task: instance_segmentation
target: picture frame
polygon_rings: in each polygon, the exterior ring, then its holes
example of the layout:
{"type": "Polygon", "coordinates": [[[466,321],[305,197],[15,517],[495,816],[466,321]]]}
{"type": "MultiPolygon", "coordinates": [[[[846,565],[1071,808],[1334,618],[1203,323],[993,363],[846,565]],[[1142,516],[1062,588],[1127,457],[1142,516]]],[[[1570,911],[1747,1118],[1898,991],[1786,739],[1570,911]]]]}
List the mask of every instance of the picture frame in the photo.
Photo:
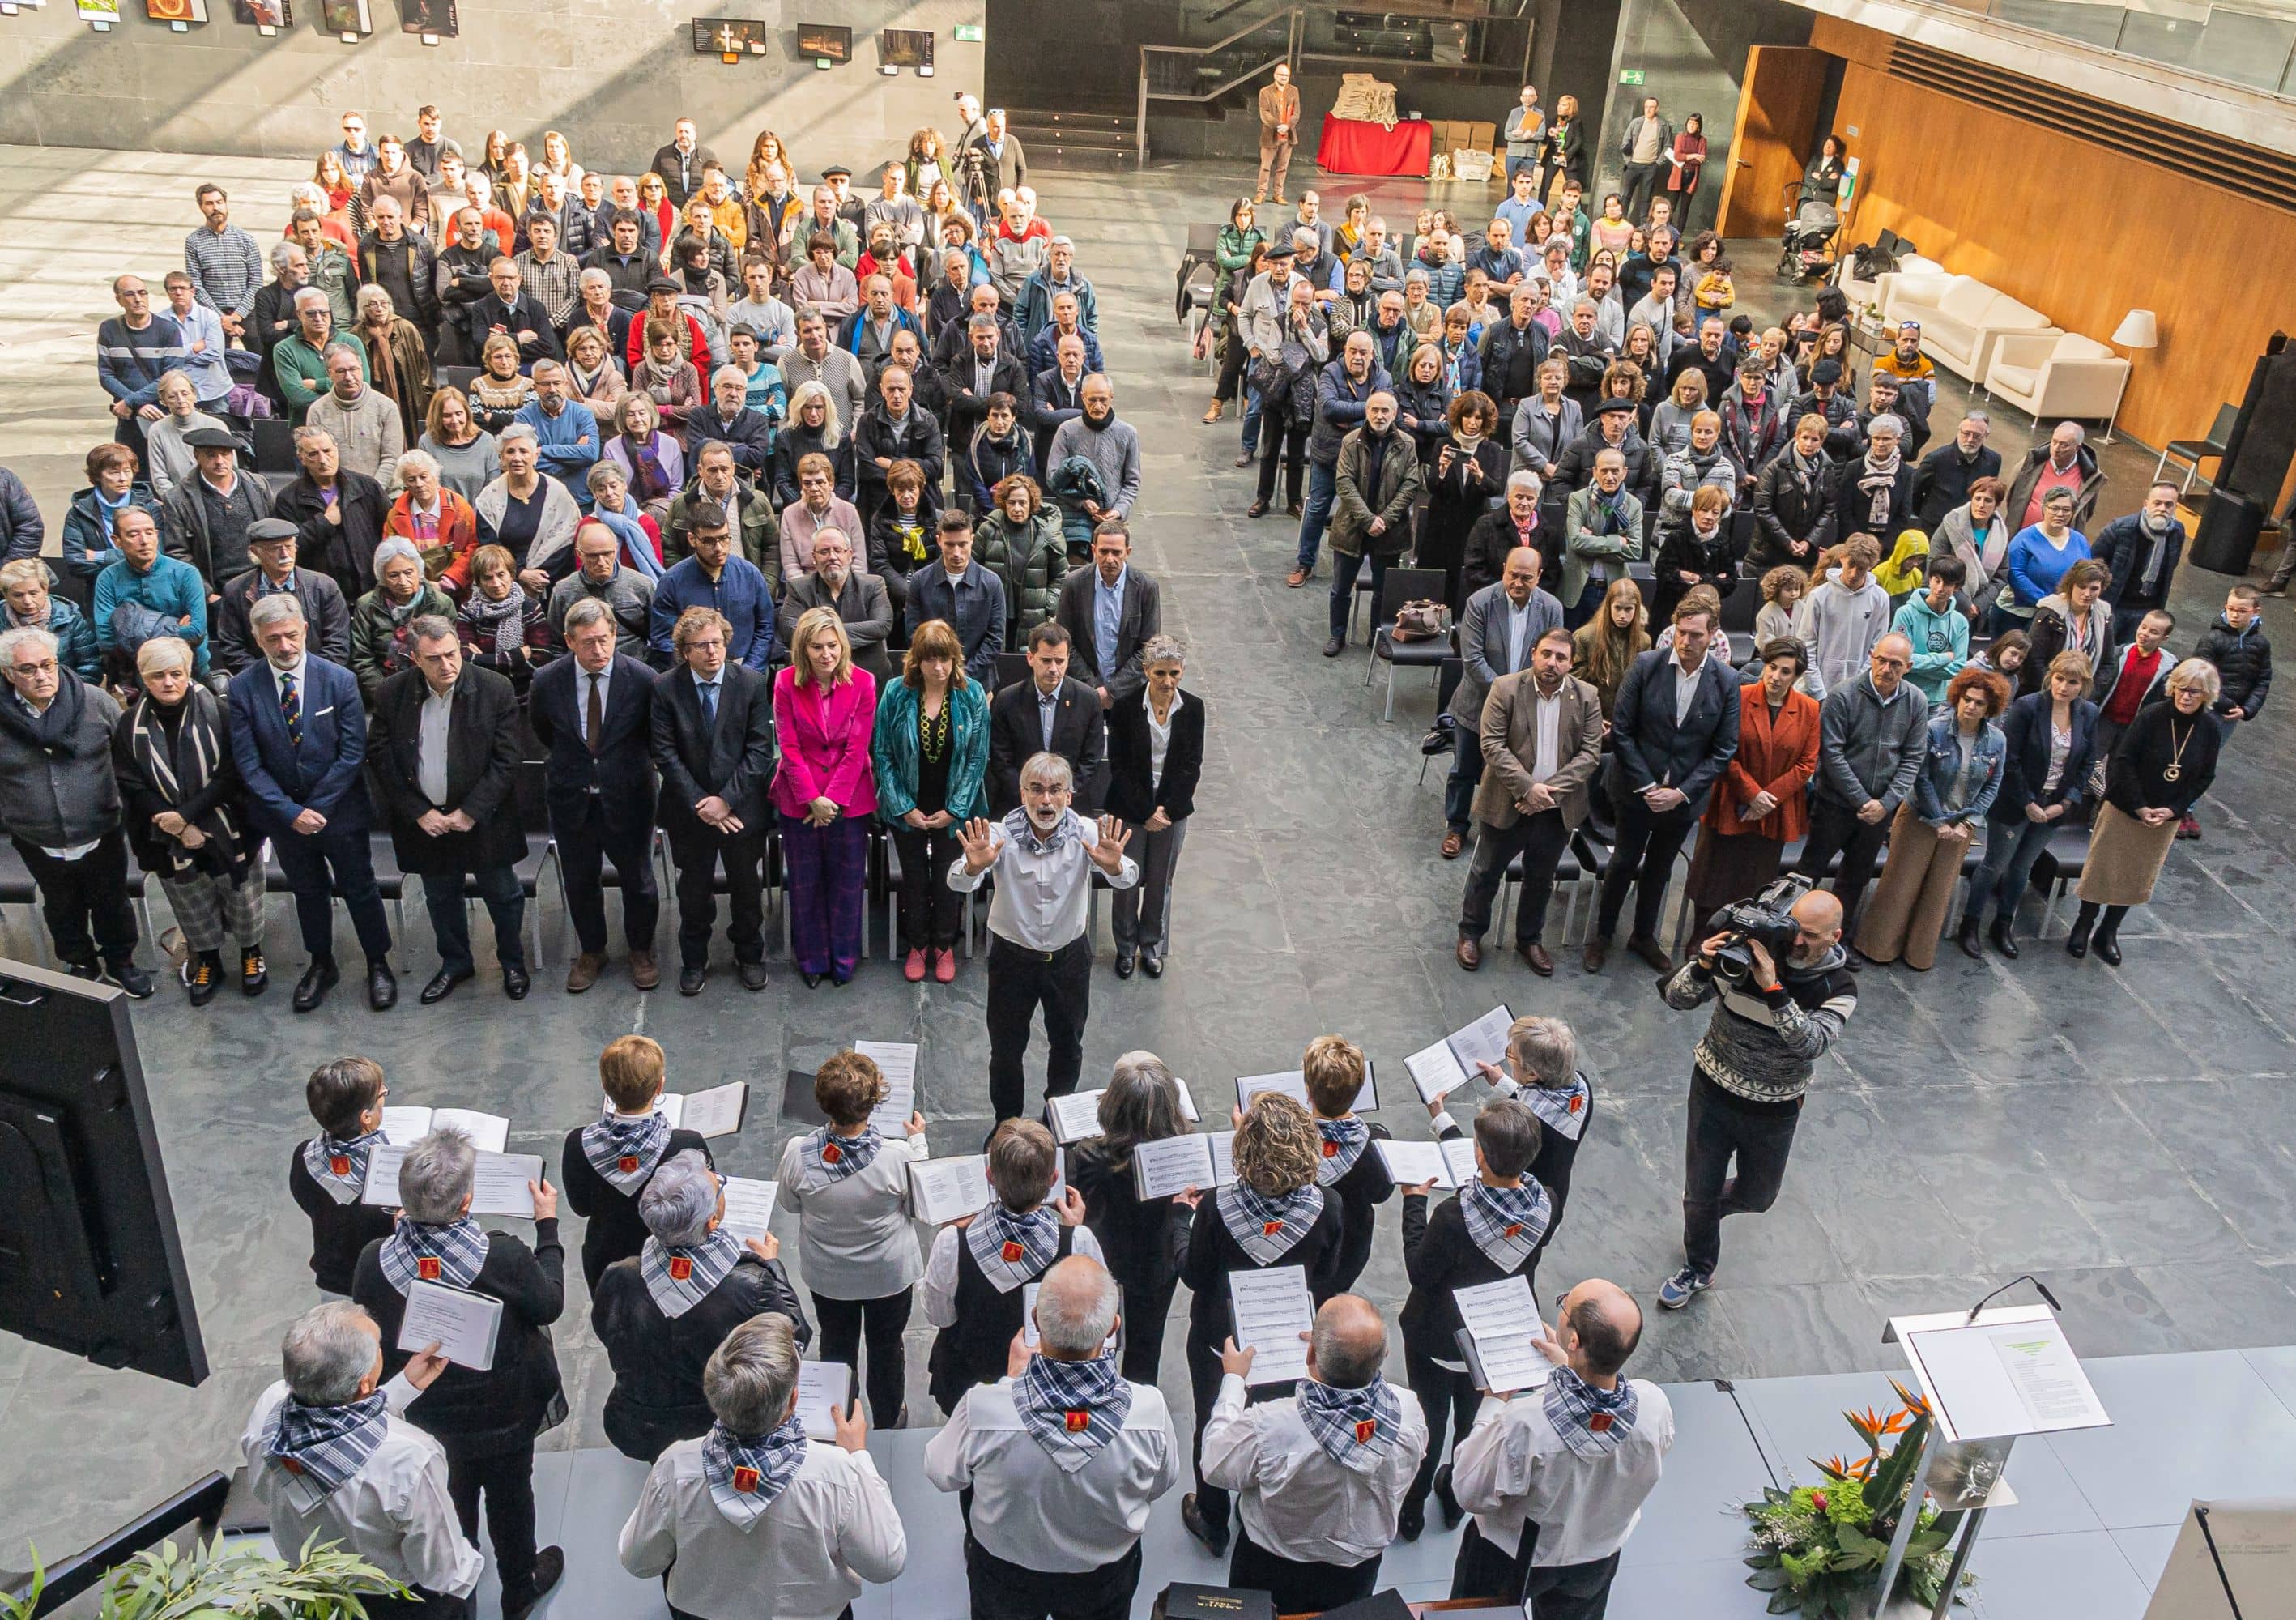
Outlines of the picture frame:
{"type": "Polygon", "coordinates": [[[373,30],[369,0],[320,0],[320,27],[322,32],[339,37],[358,37],[371,34],[373,30]]]}
{"type": "Polygon", "coordinates": [[[292,26],[291,0],[233,0],[234,20],[242,24],[265,29],[275,29],[292,26]]]}
{"type": "Polygon", "coordinates": [[[457,0],[400,0],[401,33],[422,36],[429,38],[454,38],[459,35],[457,0]]]}
{"type": "Polygon", "coordinates": [[[880,34],[880,65],[884,71],[896,72],[904,68],[915,70],[922,76],[930,76],[934,65],[935,33],[926,29],[885,29],[880,34]]]}
{"type": "Polygon", "coordinates": [[[765,23],[754,19],[722,17],[696,17],[693,19],[693,48],[697,54],[714,55],[732,62],[746,56],[767,55],[772,29],[765,23]]]}
{"type": "Polygon", "coordinates": [[[183,26],[203,24],[209,21],[207,0],[145,0],[147,17],[153,21],[183,26]]]}
{"type": "Polygon", "coordinates": [[[118,0],[76,0],[76,13],[78,19],[96,25],[100,28],[108,28],[118,21],[120,14],[118,0]]]}
{"type": "Polygon", "coordinates": [[[846,64],[852,60],[853,30],[846,26],[801,23],[797,26],[797,56],[801,60],[826,61],[833,64],[846,64]]]}

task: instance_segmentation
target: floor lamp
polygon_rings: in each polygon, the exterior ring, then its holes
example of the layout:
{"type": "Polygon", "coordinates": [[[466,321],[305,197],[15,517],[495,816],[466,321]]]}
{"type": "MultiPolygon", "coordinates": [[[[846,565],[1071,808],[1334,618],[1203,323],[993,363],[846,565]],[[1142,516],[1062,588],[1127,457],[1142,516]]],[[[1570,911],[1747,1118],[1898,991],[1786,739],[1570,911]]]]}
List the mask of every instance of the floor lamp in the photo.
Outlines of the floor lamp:
{"type": "MultiPolygon", "coordinates": [[[[2158,346],[2158,329],[2155,313],[2150,309],[2134,308],[2127,312],[2113,333],[2111,341],[2117,347],[2149,350],[2158,346]]],[[[2125,397],[2128,381],[2124,379],[2102,442],[2108,445],[2113,442],[2112,431],[2120,405],[2125,397]]]]}

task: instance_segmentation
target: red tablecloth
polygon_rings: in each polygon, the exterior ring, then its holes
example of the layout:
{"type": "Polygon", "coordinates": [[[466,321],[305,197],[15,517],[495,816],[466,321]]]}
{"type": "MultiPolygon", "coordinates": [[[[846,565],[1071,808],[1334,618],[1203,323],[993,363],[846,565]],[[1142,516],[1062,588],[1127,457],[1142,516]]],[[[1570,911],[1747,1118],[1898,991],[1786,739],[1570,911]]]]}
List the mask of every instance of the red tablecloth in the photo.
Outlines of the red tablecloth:
{"type": "Polygon", "coordinates": [[[1317,157],[1318,167],[1332,174],[1424,177],[1429,171],[1432,144],[1432,126],[1424,120],[1401,119],[1391,131],[1374,122],[1341,119],[1328,114],[1324,118],[1317,157]]]}

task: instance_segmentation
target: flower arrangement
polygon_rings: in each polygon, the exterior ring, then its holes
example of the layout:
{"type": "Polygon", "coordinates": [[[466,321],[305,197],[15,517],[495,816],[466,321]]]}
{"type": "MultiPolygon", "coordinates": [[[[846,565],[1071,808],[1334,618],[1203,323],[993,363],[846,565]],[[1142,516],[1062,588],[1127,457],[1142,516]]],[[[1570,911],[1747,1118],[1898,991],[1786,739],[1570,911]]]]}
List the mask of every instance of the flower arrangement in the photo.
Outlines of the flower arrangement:
{"type": "Polygon", "coordinates": [[[1949,1544],[1961,1519],[1959,1511],[1940,1513],[1926,1504],[1926,1492],[1912,1485],[1932,1419],[1923,1398],[1892,1381],[1901,1408],[1886,1416],[1871,1409],[1843,1414],[1867,1449],[1864,1458],[1811,1460],[1824,1479],[1816,1486],[1766,1487],[1760,1500],[1742,1505],[1751,1527],[1749,1585],[1769,1593],[1769,1614],[1801,1614],[1808,1620],[1849,1620],[1864,1614],[1868,1594],[1909,1503],[1918,1515],[1892,1597],[1908,1593],[1926,1608],[1935,1606],[1950,1562],[1949,1544]]]}

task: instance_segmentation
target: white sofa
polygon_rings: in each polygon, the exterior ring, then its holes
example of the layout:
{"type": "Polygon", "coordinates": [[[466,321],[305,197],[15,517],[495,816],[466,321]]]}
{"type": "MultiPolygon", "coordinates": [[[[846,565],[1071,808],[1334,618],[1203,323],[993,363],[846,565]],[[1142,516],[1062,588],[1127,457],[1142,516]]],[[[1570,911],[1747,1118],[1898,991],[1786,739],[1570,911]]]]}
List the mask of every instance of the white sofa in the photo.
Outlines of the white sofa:
{"type": "Polygon", "coordinates": [[[1972,277],[1939,273],[1909,274],[1900,272],[1880,277],[1882,317],[1890,326],[1909,319],[1921,324],[1923,350],[1940,364],[1973,383],[1983,382],[1995,343],[2003,334],[2056,332],[2046,317],[1972,277]]]}
{"type": "Polygon", "coordinates": [[[1990,393],[2037,418],[2112,421],[2132,371],[2131,364],[2103,343],[2076,333],[2036,334],[2007,333],[1996,339],[1984,382],[1990,393]]]}
{"type": "Polygon", "coordinates": [[[1897,269],[1868,281],[1859,279],[1852,272],[1849,255],[1844,257],[1839,287],[1854,308],[1862,308],[1871,305],[1878,308],[1882,301],[1882,290],[1894,276],[1906,275],[1944,275],[1942,265],[1918,255],[1907,255],[1898,259],[1897,269]]]}

